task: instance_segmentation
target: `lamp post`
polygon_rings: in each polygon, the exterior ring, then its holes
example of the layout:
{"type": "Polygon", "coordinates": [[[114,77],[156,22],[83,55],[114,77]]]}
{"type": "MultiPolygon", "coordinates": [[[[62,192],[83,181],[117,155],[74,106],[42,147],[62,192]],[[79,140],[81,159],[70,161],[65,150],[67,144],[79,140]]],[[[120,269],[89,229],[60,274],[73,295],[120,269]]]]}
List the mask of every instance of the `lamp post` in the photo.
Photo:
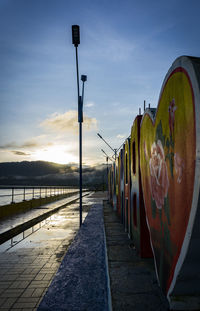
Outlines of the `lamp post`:
{"type": "Polygon", "coordinates": [[[113,149],[102,136],[98,133],[97,132],[97,136],[105,142],[114,153],[114,159],[116,160],[117,155],[117,151],[120,149],[113,149]]]}
{"type": "Polygon", "coordinates": [[[82,224],[82,133],[83,113],[83,108],[84,88],[84,84],[87,80],[87,76],[82,74],[81,79],[82,83],[83,81],[82,88],[82,96],[80,96],[79,83],[79,77],[78,58],[78,46],[80,43],[80,27],[77,25],[72,25],[72,43],[74,44],[76,52],[76,61],[77,81],[78,101],[78,112],[79,132],[79,178],[80,198],[80,227],[82,224]]]}
{"type": "Polygon", "coordinates": [[[108,176],[108,158],[112,163],[113,161],[102,148],[101,150],[104,154],[106,156],[107,166],[107,178],[108,176]]]}

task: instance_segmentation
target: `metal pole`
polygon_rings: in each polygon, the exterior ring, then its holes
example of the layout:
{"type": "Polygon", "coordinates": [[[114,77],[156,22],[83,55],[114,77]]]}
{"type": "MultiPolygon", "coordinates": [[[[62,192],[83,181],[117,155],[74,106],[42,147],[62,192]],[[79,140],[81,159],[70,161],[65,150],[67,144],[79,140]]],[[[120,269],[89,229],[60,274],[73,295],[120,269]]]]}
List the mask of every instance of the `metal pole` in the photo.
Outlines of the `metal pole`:
{"type": "Polygon", "coordinates": [[[78,104],[79,102],[79,98],[80,94],[79,87],[79,75],[78,60],[78,50],[77,46],[75,47],[76,53],[76,62],[77,76],[77,84],[78,98],[78,104]]]}
{"type": "MultiPolygon", "coordinates": [[[[79,199],[80,207],[80,228],[82,224],[82,122],[79,121],[79,189],[80,195],[79,199]]],[[[79,82],[79,76],[78,59],[78,51],[77,46],[75,47],[76,53],[76,62],[77,78],[77,82],[78,100],[78,109],[80,104],[80,99],[79,82]]]]}
{"type": "Polygon", "coordinates": [[[14,188],[12,188],[12,202],[10,203],[14,203],[14,188]]]}
{"type": "Polygon", "coordinates": [[[106,157],[107,165],[107,179],[108,177],[108,157],[106,157]]]}
{"type": "Polygon", "coordinates": [[[79,122],[79,166],[80,174],[79,172],[80,176],[80,227],[82,224],[82,122],[79,122]]]}

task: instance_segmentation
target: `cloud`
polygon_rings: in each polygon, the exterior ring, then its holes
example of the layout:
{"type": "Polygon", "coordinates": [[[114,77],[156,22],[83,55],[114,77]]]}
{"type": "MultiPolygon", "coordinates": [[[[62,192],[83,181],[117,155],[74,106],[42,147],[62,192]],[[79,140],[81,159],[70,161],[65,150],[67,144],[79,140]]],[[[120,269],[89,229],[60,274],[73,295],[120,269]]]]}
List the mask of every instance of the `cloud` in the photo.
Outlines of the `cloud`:
{"type": "Polygon", "coordinates": [[[89,101],[85,104],[86,105],[84,106],[89,108],[95,106],[95,103],[91,101],[89,101]]]}
{"type": "Polygon", "coordinates": [[[17,144],[15,142],[11,142],[3,145],[0,145],[0,149],[8,149],[12,148],[17,147],[17,144]]]}
{"type": "Polygon", "coordinates": [[[34,141],[29,140],[31,141],[24,142],[22,145],[19,145],[20,148],[36,148],[42,144],[35,142],[37,141],[32,140],[34,141]]]}
{"type": "Polygon", "coordinates": [[[23,156],[29,156],[32,154],[23,152],[19,151],[16,151],[12,150],[11,152],[16,155],[23,156]]]}
{"type": "MultiPolygon", "coordinates": [[[[51,142],[46,143],[46,135],[41,135],[32,138],[24,142],[20,143],[14,142],[15,141],[2,145],[0,145],[0,150],[6,150],[15,149],[15,148],[20,149],[36,149],[39,147],[48,147],[53,145],[53,143],[51,142]]],[[[12,150],[12,152],[15,152],[15,150],[14,151],[12,150]]],[[[18,152],[17,150],[16,152],[18,152]]]]}
{"type": "Polygon", "coordinates": [[[126,138],[125,137],[125,135],[118,134],[116,137],[120,139],[126,138]]]}
{"type": "MultiPolygon", "coordinates": [[[[43,146],[44,144],[37,142],[33,139],[34,140],[27,141],[21,144],[18,144],[14,142],[8,143],[4,145],[0,145],[0,149],[6,149],[9,150],[7,149],[19,148],[17,149],[25,148],[29,148],[31,149],[43,146]]],[[[52,143],[48,143],[47,145],[52,145],[52,143]]]]}
{"type": "MultiPolygon", "coordinates": [[[[40,125],[48,130],[50,130],[56,132],[66,132],[70,131],[73,132],[77,132],[78,130],[78,120],[77,111],[73,110],[70,110],[62,114],[56,113],[52,114],[49,118],[45,119],[40,125]]],[[[96,129],[97,127],[97,122],[96,118],[91,118],[85,115],[84,116],[84,124],[83,122],[84,129],[90,130],[92,129],[96,129]]]]}

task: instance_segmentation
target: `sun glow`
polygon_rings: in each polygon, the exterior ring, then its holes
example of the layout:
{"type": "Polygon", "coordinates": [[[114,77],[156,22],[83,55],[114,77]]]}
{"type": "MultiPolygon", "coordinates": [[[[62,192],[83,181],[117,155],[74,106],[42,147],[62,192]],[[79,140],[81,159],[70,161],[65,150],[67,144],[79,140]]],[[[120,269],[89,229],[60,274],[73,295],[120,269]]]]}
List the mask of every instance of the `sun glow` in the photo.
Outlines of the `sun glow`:
{"type": "Polygon", "coordinates": [[[44,161],[53,162],[61,164],[66,164],[72,162],[78,162],[78,158],[73,153],[66,150],[66,146],[58,145],[54,146],[52,146],[44,149],[42,150],[37,150],[34,154],[33,156],[34,160],[40,160],[44,161]]]}

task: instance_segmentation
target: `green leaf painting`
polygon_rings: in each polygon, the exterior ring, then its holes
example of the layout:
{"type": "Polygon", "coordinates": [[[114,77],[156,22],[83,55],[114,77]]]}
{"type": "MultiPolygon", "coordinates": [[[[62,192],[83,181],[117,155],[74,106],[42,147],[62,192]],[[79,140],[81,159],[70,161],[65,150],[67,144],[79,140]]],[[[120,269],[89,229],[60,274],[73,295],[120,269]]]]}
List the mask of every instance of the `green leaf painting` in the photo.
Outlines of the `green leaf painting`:
{"type": "Polygon", "coordinates": [[[156,143],[159,139],[160,140],[164,148],[165,144],[165,140],[166,138],[164,134],[163,136],[163,132],[162,125],[161,121],[160,121],[156,129],[156,143]]]}

